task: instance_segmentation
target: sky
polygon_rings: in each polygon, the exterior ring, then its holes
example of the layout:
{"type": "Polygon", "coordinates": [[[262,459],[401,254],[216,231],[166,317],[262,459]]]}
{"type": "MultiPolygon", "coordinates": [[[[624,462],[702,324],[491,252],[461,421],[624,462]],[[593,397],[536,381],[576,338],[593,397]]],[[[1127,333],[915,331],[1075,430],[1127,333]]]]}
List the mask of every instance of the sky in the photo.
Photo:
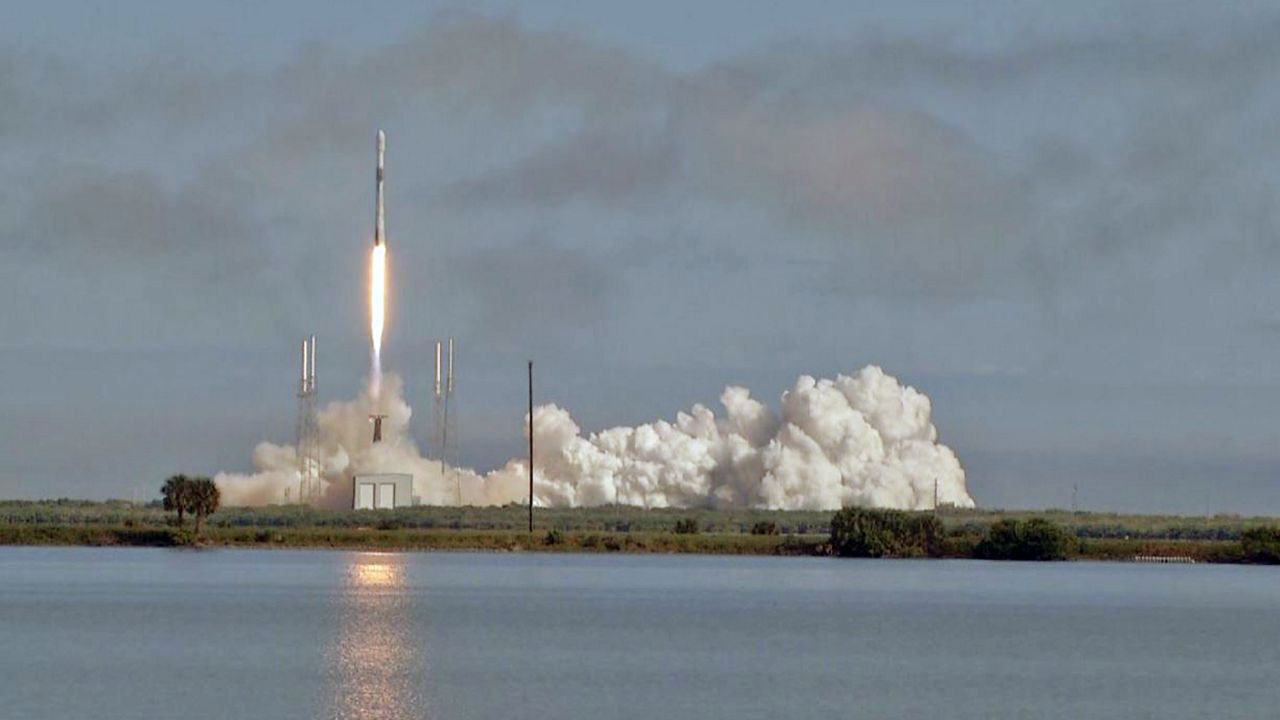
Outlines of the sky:
{"type": "Polygon", "coordinates": [[[931,397],[940,439],[958,453],[976,502],[987,507],[1069,507],[1140,512],[1280,514],[1280,289],[1275,281],[1280,252],[1280,9],[1269,3],[1099,2],[586,2],[187,3],[128,1],[20,3],[0,26],[0,497],[151,497],[168,473],[248,470],[255,443],[293,441],[298,341],[316,332],[320,402],[354,397],[368,362],[364,267],[372,225],[373,135],[388,132],[387,201],[392,293],[384,366],[404,377],[411,405],[427,415],[434,338],[458,338],[456,414],[462,461],[485,470],[523,453],[524,361],[535,359],[538,401],[561,404],[587,431],[669,417],[738,383],[772,402],[802,374],[830,377],[874,363],[931,397]]]}

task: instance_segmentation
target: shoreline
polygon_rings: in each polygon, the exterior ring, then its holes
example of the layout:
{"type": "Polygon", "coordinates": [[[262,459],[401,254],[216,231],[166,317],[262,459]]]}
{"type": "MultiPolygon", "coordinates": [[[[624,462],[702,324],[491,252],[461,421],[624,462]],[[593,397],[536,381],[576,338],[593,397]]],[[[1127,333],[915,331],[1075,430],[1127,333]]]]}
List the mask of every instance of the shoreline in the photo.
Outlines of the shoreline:
{"type": "MultiPolygon", "coordinates": [[[[293,527],[289,528],[237,527],[207,527],[198,542],[189,528],[88,524],[28,525],[0,523],[0,546],[131,547],[179,548],[308,549],[396,552],[498,552],[741,555],[795,557],[832,557],[827,535],[756,535],[733,533],[607,532],[536,529],[532,535],[526,531],[463,529],[406,529],[293,527]]],[[[1094,561],[1144,564],[1177,558],[1194,563],[1247,564],[1239,541],[1213,540],[1079,538],[1079,547],[1065,561],[1094,561]]],[[[941,554],[920,559],[974,559],[978,536],[954,535],[947,538],[941,554]]]]}
{"type": "MultiPolygon", "coordinates": [[[[61,500],[0,500],[0,545],[57,546],[312,548],[400,552],[435,551],[628,553],[787,556],[831,556],[833,511],[634,507],[536,508],[535,532],[527,532],[527,506],[477,507],[421,506],[380,511],[318,508],[299,505],[221,508],[207,518],[198,543],[190,516],[183,528],[155,502],[61,500]]],[[[1047,521],[1070,539],[1056,557],[1072,560],[1222,563],[1280,562],[1280,520],[1270,517],[1133,515],[1055,510],[948,509],[884,515],[884,522],[926,523],[934,540],[890,545],[884,554],[940,558],[978,558],[979,545],[997,523],[1047,521]]]]}

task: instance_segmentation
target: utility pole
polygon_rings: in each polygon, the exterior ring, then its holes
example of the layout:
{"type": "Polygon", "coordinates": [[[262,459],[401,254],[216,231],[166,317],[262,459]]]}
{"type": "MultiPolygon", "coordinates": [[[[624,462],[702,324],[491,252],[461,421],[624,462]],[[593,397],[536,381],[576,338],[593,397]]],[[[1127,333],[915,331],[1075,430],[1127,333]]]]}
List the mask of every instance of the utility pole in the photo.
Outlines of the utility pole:
{"type": "Polygon", "coordinates": [[[1078,483],[1073,483],[1072,492],[1072,514],[1078,513],[1078,483]]]}
{"type": "Polygon", "coordinates": [[[533,398],[533,360],[528,360],[528,400],[529,434],[529,455],[528,459],[529,483],[528,526],[529,534],[533,532],[534,481],[534,453],[533,398]]]}

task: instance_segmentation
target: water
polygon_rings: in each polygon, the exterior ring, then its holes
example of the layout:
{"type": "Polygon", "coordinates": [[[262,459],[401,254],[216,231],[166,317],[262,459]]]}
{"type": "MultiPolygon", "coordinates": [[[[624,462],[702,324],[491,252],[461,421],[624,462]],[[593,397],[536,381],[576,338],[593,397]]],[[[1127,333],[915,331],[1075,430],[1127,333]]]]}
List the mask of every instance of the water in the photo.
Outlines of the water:
{"type": "Polygon", "coordinates": [[[187,551],[136,549],[0,548],[0,717],[33,720],[48,718],[688,718],[1247,718],[1274,717],[1280,701],[1280,569],[1250,567],[832,560],[792,558],[359,553],[316,551],[187,551]]]}

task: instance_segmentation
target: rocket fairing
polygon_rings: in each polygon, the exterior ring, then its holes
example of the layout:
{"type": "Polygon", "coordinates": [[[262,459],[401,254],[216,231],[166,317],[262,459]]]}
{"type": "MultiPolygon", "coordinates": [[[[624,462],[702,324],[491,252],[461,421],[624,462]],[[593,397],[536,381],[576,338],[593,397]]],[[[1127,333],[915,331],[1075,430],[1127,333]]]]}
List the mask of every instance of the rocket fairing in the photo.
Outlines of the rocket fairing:
{"type": "Polygon", "coordinates": [[[376,172],[376,197],[374,247],[381,246],[385,241],[384,205],[383,194],[385,153],[386,137],[384,131],[378,130],[376,137],[376,155],[377,159],[376,172]]]}

